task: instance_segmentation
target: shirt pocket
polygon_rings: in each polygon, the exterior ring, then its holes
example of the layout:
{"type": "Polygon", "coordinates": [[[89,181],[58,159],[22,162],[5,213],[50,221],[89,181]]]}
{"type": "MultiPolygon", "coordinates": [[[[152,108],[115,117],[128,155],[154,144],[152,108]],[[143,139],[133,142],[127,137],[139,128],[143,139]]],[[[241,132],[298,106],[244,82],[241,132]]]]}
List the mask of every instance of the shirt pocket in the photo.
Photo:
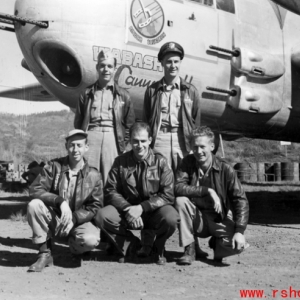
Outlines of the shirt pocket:
{"type": "Polygon", "coordinates": [[[98,106],[97,103],[93,103],[91,107],[91,119],[100,118],[99,104],[98,106]]]}

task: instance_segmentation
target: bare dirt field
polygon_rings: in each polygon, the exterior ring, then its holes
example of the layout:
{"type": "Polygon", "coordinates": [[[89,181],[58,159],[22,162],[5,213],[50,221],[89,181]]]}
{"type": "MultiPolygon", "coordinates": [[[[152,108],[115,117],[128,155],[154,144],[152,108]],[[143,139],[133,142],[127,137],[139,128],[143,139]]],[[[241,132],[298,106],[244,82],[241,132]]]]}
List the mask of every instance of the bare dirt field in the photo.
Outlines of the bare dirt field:
{"type": "Polygon", "coordinates": [[[140,260],[135,263],[120,264],[108,257],[100,246],[91,256],[76,261],[72,260],[67,245],[56,243],[54,247],[54,254],[55,266],[47,268],[41,273],[26,273],[27,269],[36,259],[37,252],[31,242],[31,232],[29,226],[22,221],[12,221],[10,215],[21,210],[25,213],[28,199],[24,196],[13,194],[0,194],[0,299],[35,299],[130,299],[134,300],[167,299],[201,299],[226,300],[242,299],[241,290],[250,289],[264,290],[264,294],[259,297],[244,297],[244,299],[293,299],[300,298],[300,249],[299,245],[300,237],[300,186],[245,185],[250,205],[250,222],[246,232],[246,238],[251,246],[242,254],[238,256],[227,258],[226,264],[215,266],[212,261],[212,253],[207,244],[207,239],[203,239],[202,248],[210,254],[207,260],[197,261],[191,266],[176,266],[176,261],[183,251],[178,245],[178,233],[175,233],[167,243],[167,255],[168,263],[164,267],[155,265],[148,260],[140,260]],[[297,292],[290,291],[290,287],[297,292]]]}

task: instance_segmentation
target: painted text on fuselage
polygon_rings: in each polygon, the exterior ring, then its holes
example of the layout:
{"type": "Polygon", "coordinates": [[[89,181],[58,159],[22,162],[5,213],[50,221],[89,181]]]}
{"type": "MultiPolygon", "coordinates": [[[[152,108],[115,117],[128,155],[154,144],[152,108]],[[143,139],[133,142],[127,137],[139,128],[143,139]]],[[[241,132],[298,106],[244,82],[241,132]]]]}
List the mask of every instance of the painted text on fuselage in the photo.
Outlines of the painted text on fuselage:
{"type": "Polygon", "coordinates": [[[93,46],[93,60],[97,62],[97,58],[98,54],[101,50],[106,51],[111,51],[111,52],[117,60],[117,64],[131,66],[135,68],[137,68],[154,71],[158,72],[162,72],[163,70],[161,64],[156,57],[148,55],[144,55],[141,53],[136,52],[134,53],[130,51],[113,48],[113,49],[107,47],[99,46],[93,46]]]}

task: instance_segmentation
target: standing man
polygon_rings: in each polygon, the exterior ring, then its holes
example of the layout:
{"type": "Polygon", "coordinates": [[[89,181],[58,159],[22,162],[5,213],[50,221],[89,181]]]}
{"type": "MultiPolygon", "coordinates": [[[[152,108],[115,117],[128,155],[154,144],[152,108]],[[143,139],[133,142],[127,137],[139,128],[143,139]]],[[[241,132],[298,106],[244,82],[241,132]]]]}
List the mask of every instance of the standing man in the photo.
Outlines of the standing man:
{"type": "Polygon", "coordinates": [[[179,217],[177,212],[173,206],[174,198],[173,188],[174,189],[173,173],[164,157],[159,153],[154,154],[150,146],[152,139],[151,131],[149,125],[141,122],[137,122],[130,128],[130,139],[132,150],[117,157],[108,176],[107,183],[104,190],[105,200],[105,207],[97,213],[95,220],[97,225],[105,232],[114,243],[122,257],[122,260],[126,256],[129,245],[136,239],[128,229],[141,229],[143,228],[153,230],[156,236],[154,246],[156,254],[156,263],[163,266],[166,262],[164,255],[164,248],[166,240],[173,234],[179,222],[179,217]]]}
{"type": "MultiPolygon", "coordinates": [[[[200,98],[197,89],[190,83],[188,83],[179,77],[180,68],[184,54],[184,50],[181,45],[175,42],[168,42],[161,47],[158,55],[158,59],[164,70],[164,77],[159,81],[154,83],[148,87],[145,93],[143,115],[144,121],[149,124],[153,133],[153,138],[151,146],[156,151],[162,154],[166,157],[169,164],[175,174],[177,168],[181,161],[190,151],[190,147],[188,137],[195,126],[200,126],[200,98]]],[[[142,236],[142,241],[143,247],[140,252],[140,256],[145,256],[149,255],[153,241],[153,234],[149,231],[145,231],[142,236]]],[[[197,247],[198,252],[203,253],[201,249],[197,247]]]]}
{"type": "Polygon", "coordinates": [[[82,93],[78,102],[74,123],[74,128],[89,132],[89,144],[90,148],[87,157],[89,164],[99,170],[103,177],[103,184],[105,185],[107,179],[107,175],[112,165],[115,158],[126,150],[127,143],[129,142],[129,129],[135,120],[135,116],[130,97],[127,91],[119,86],[113,79],[116,68],[116,58],[109,52],[101,51],[98,56],[98,62],[96,66],[99,78],[97,82],[88,88],[82,93]]]}
{"type": "Polygon", "coordinates": [[[193,153],[184,158],[176,174],[175,193],[176,197],[175,206],[181,218],[179,227],[180,235],[180,245],[185,248],[184,255],[178,260],[178,264],[189,265],[195,260],[195,237],[206,238],[212,236],[209,242],[209,246],[214,250],[214,261],[221,262],[224,257],[240,253],[249,246],[245,240],[244,232],[248,223],[249,213],[249,204],[240,182],[237,177],[236,173],[231,166],[217,158],[211,153],[214,149],[214,134],[210,128],[204,126],[195,128],[192,132],[191,137],[191,144],[193,153]]]}
{"type": "Polygon", "coordinates": [[[153,133],[153,138],[151,147],[166,157],[170,166],[175,173],[180,161],[190,152],[190,148],[188,138],[193,128],[200,125],[200,98],[197,90],[192,84],[188,83],[179,77],[180,68],[184,54],[184,50],[181,45],[175,42],[168,42],[161,47],[158,55],[158,59],[164,70],[164,77],[159,81],[154,83],[148,87],[145,93],[144,104],[144,121],[148,123],[153,133]]]}
{"type": "Polygon", "coordinates": [[[81,130],[73,130],[68,133],[65,145],[69,156],[51,160],[44,168],[42,172],[30,186],[30,196],[33,200],[29,203],[27,212],[28,222],[32,229],[33,233],[33,243],[38,245],[39,250],[38,259],[28,270],[30,272],[41,272],[45,266],[53,265],[53,259],[51,251],[52,245],[51,239],[56,235],[63,237],[68,237],[68,241],[70,250],[73,254],[81,254],[92,250],[99,244],[100,238],[100,230],[93,223],[93,219],[98,209],[103,206],[103,190],[101,176],[96,169],[90,167],[84,158],[84,154],[88,151],[87,137],[87,133],[81,130]]]}

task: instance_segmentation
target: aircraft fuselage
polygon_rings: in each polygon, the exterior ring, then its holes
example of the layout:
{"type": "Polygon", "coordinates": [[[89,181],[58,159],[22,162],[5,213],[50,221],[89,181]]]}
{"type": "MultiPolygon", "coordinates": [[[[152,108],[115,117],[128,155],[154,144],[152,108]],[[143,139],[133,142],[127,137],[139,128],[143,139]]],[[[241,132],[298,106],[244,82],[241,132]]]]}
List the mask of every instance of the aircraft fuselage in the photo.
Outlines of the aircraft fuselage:
{"type": "Polygon", "coordinates": [[[207,0],[203,1],[177,0],[90,0],[86,2],[78,0],[39,0],[17,0],[15,6],[15,15],[41,21],[46,21],[50,24],[46,30],[34,25],[15,23],[16,34],[25,59],[31,71],[48,92],[54,95],[63,103],[72,108],[76,107],[78,97],[84,88],[97,81],[96,62],[99,51],[106,48],[116,56],[118,67],[114,79],[130,92],[136,111],[137,117],[141,117],[145,89],[151,82],[159,80],[163,75],[162,68],[157,59],[157,54],[161,45],[169,41],[176,41],[185,48],[185,56],[181,66],[181,77],[194,84],[201,95],[202,123],[227,136],[240,136],[300,142],[300,132],[298,128],[300,117],[298,67],[300,63],[300,45],[297,39],[300,29],[300,17],[279,7],[269,0],[245,0],[241,1],[207,0]],[[235,95],[206,90],[206,86],[235,92],[235,95]],[[239,56],[209,48],[215,46],[231,50],[236,50],[239,56]]]}

